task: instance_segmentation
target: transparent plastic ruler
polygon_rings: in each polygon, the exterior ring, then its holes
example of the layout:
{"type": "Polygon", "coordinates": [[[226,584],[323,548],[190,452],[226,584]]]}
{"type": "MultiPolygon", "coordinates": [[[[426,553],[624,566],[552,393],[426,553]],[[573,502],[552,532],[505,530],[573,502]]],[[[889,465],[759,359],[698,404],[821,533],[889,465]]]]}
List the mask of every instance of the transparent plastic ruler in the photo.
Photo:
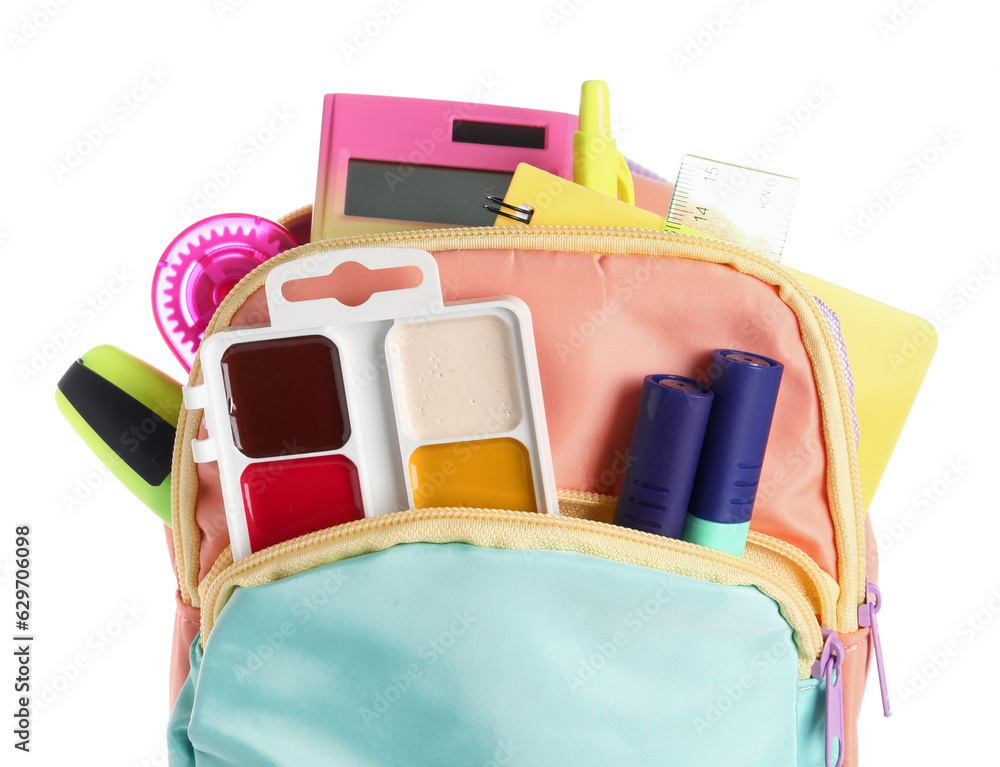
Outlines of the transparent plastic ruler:
{"type": "Polygon", "coordinates": [[[667,230],[693,229],[701,233],[741,244],[780,260],[798,189],[798,179],[685,154],[680,166],[667,219],[667,230]]]}

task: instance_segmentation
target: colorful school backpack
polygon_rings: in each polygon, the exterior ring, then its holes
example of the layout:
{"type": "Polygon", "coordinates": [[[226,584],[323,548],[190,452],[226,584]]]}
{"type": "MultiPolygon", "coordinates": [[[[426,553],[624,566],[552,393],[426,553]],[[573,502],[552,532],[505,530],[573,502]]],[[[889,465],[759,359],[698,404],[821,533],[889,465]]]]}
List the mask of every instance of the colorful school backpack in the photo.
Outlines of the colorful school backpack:
{"type": "MultiPolygon", "coordinates": [[[[234,562],[216,463],[195,461],[198,440],[207,437],[201,409],[181,409],[171,469],[172,549],[178,580],[168,745],[171,765],[499,765],[528,764],[812,765],[857,764],[857,717],[869,666],[878,646],[877,558],[862,489],[857,401],[864,420],[884,394],[861,392],[883,364],[857,332],[861,368],[852,376],[837,315],[815,293],[843,312],[844,327],[865,326],[863,314],[890,310],[721,240],[667,232],[573,227],[443,229],[352,237],[302,245],[261,264],[232,290],[208,325],[207,336],[268,323],[267,279],[278,268],[296,262],[304,275],[316,274],[315,262],[370,248],[403,247],[429,252],[437,263],[445,302],[514,295],[530,308],[558,495],[559,515],[477,508],[428,507],[351,521],[273,545],[234,562]],[[741,558],[704,547],[611,525],[643,376],[657,370],[704,377],[714,348],[746,348],[784,362],[784,373],[745,555],[741,558]]],[[[311,211],[303,207],[281,222],[307,243],[311,211]]],[[[882,457],[868,458],[877,482],[893,439],[882,457]]],[[[204,382],[200,358],[191,369],[190,386],[204,382]]]]}
{"type": "MultiPolygon", "coordinates": [[[[886,715],[888,705],[878,626],[877,555],[867,509],[935,347],[933,328],[919,319],[794,270],[730,238],[662,230],[670,186],[634,165],[624,194],[651,228],[541,225],[545,209],[532,226],[479,226],[370,233],[311,242],[313,208],[300,208],[276,224],[253,216],[223,216],[188,227],[161,258],[154,286],[163,335],[191,375],[182,395],[175,382],[116,350],[98,346],[71,367],[59,384],[58,407],[113,472],[170,526],[169,546],[178,581],[167,750],[173,767],[240,765],[856,765],[858,758],[857,719],[870,664],[876,659],[886,715]],[[715,349],[744,350],[784,365],[766,452],[756,489],[744,556],[614,524],[619,491],[635,458],[630,443],[644,377],[656,372],[710,381],[715,349]],[[369,426],[425,407],[410,394],[452,366],[519,358],[475,393],[434,393],[435,416],[370,431],[369,426]],[[485,331],[462,335],[458,360],[411,341],[424,329],[471,318],[485,331]],[[494,404],[476,429],[441,425],[481,396],[494,404]],[[359,316],[374,322],[406,317],[404,338],[336,324],[359,316]],[[413,496],[410,509],[380,514],[369,496],[391,498],[402,483],[413,496]],[[226,449],[250,455],[239,475],[218,459],[226,449]],[[367,280],[376,272],[395,273],[398,285],[371,288],[367,280]],[[923,338],[899,364],[900,339],[923,338]],[[399,449],[403,464],[367,460],[399,449]],[[490,327],[516,330],[511,348],[490,327]],[[383,409],[372,386],[393,394],[383,409]],[[461,486],[475,465],[474,489],[461,486]],[[408,303],[418,292],[430,305],[408,303]]],[[[459,105],[454,120],[459,158],[483,142],[558,155],[554,169],[528,169],[578,217],[588,218],[590,190],[565,182],[576,116],[533,112],[532,119],[551,119],[556,143],[540,141],[537,126],[517,132],[459,105]]],[[[424,166],[422,182],[407,187],[406,202],[430,222],[424,192],[455,177],[424,166]]],[[[327,97],[324,122],[377,149],[385,137],[364,132],[327,97]]],[[[319,185],[320,222],[344,223],[354,215],[319,185]]],[[[345,158],[324,144],[320,156],[331,186],[343,180],[345,158]]],[[[380,115],[385,99],[342,95],[338,106],[380,115]]],[[[617,151],[603,174],[611,198],[629,170],[617,151]]],[[[438,121],[440,103],[405,101],[414,116],[438,121]]],[[[369,188],[383,166],[364,157],[358,166],[369,188]]],[[[491,196],[521,225],[524,210],[491,196]]],[[[366,209],[386,202],[360,194],[366,209]]]]}

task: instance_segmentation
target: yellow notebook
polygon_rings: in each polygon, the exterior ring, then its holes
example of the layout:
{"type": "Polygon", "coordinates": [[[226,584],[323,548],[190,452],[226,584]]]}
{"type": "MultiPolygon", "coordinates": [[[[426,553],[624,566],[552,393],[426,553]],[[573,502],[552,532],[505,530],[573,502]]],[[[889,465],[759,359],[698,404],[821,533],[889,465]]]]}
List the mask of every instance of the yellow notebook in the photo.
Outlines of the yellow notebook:
{"type": "Polygon", "coordinates": [[[847,349],[854,382],[855,403],[860,430],[859,458],[863,493],[866,511],[880,481],[937,346],[937,335],[931,323],[921,318],[807,274],[791,269],[808,288],[838,315],[847,349]]]}
{"type": "Polygon", "coordinates": [[[533,225],[598,226],[613,226],[662,230],[666,222],[664,217],[644,209],[608,196],[525,163],[521,163],[517,167],[503,199],[503,206],[508,213],[499,212],[496,208],[487,208],[498,214],[494,224],[500,226],[533,225]]]}

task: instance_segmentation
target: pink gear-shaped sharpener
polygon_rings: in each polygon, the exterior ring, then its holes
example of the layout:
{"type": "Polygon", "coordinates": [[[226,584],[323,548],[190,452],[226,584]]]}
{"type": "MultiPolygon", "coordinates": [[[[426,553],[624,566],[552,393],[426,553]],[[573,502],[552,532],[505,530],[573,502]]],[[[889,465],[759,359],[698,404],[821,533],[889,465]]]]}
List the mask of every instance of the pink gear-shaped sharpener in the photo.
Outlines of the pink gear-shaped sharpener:
{"type": "Polygon", "coordinates": [[[163,338],[186,370],[190,369],[211,317],[231,289],[257,266],[277,254],[300,245],[292,234],[281,225],[264,218],[246,214],[220,214],[197,222],[180,233],[169,245],[159,260],[153,278],[152,301],[155,320],[163,338]]]}

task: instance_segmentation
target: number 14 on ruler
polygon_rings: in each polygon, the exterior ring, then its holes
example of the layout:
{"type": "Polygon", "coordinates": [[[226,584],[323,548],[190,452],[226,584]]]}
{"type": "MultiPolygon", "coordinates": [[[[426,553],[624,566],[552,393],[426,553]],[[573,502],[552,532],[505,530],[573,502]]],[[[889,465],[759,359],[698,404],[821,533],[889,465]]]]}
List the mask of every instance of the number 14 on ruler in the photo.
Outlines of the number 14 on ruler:
{"type": "Polygon", "coordinates": [[[798,179],[689,155],[682,159],[667,219],[671,224],[687,227],[718,238],[741,244],[780,260],[797,193],[798,179]]]}

